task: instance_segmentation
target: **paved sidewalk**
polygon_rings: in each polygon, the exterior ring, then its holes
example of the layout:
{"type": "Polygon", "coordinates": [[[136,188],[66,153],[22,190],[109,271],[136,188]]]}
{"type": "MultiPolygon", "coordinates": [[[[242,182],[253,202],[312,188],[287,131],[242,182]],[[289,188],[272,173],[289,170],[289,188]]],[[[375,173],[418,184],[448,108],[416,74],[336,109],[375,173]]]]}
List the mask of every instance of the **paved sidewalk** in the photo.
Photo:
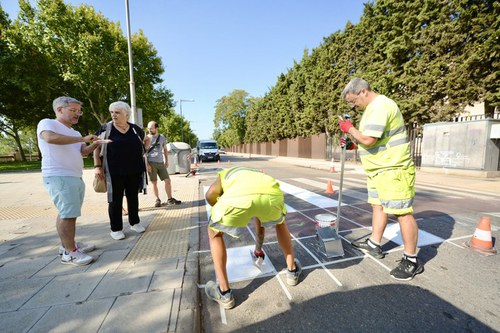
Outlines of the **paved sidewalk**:
{"type": "MultiPolygon", "coordinates": [[[[62,265],[58,253],[59,241],[55,228],[56,211],[43,186],[41,172],[0,173],[0,295],[0,331],[6,332],[199,332],[197,279],[198,275],[198,260],[189,248],[198,248],[197,208],[198,204],[198,178],[181,175],[171,175],[174,197],[184,202],[179,206],[154,208],[154,196],[139,194],[141,224],[147,227],[146,232],[139,235],[129,229],[128,218],[124,215],[124,231],[127,236],[125,240],[117,241],[110,239],[106,195],[95,193],[92,188],[93,170],[84,170],[84,180],[87,185],[86,196],[81,217],[77,221],[77,240],[96,244],[96,250],[90,253],[97,260],[87,266],[62,265]]],[[[159,197],[166,200],[162,186],[159,197]]]]}

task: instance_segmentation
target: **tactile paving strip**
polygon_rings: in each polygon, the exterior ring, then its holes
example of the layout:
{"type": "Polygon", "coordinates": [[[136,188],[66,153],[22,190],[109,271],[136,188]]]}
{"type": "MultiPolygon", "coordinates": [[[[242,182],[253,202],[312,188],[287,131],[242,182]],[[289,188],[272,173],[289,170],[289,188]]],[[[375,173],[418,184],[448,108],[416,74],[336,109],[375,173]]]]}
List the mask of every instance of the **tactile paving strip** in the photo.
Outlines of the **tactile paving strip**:
{"type": "MultiPolygon", "coordinates": [[[[0,220],[18,220],[42,217],[50,217],[55,218],[58,213],[54,205],[46,206],[38,206],[34,205],[32,206],[0,207],[0,220]]],[[[97,203],[93,202],[88,203],[84,202],[82,209],[82,217],[89,215],[104,215],[107,219],[107,214],[108,206],[107,202],[101,202],[97,203]]],[[[141,209],[152,207],[154,203],[154,199],[149,199],[139,204],[141,209]]]]}
{"type": "Polygon", "coordinates": [[[193,208],[190,203],[182,203],[187,206],[185,208],[177,207],[169,207],[159,210],[145,232],[126,258],[127,261],[136,261],[162,259],[185,256],[188,250],[189,238],[191,222],[191,211],[193,208]]]}
{"type": "Polygon", "coordinates": [[[40,217],[57,217],[57,210],[53,207],[31,206],[20,206],[18,207],[0,207],[0,220],[16,220],[33,218],[40,217]]]}

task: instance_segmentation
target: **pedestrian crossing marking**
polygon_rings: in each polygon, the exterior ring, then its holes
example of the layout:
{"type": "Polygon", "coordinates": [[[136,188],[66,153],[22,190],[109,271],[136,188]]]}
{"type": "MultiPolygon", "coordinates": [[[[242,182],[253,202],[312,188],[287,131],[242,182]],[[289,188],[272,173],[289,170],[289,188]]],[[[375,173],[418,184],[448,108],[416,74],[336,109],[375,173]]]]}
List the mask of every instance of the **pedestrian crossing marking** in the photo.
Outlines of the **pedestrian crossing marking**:
{"type": "MultiPolygon", "coordinates": [[[[366,186],[364,186],[363,189],[364,192],[355,191],[353,190],[349,190],[344,187],[342,193],[343,196],[347,196],[353,198],[364,201],[367,201],[366,186]]],[[[318,188],[323,189],[326,187],[325,183],[320,182],[304,178],[294,178],[291,180],[298,182],[313,186],[314,187],[318,188]]],[[[318,178],[326,181],[331,180],[331,179],[323,177],[318,178]]],[[[344,185],[346,183],[344,178],[344,185]]],[[[335,186],[335,182],[333,185],[335,186]]]]}
{"type": "MultiPolygon", "coordinates": [[[[399,223],[388,223],[384,232],[383,237],[399,245],[403,245],[399,223]]],[[[418,232],[418,242],[417,247],[421,247],[434,244],[440,244],[444,242],[444,239],[427,232],[423,230],[419,229],[418,232]]]]}
{"type": "Polygon", "coordinates": [[[286,193],[290,194],[298,198],[303,200],[320,208],[330,208],[338,206],[338,201],[315,193],[298,187],[281,181],[278,181],[280,185],[281,190],[286,193]]]}

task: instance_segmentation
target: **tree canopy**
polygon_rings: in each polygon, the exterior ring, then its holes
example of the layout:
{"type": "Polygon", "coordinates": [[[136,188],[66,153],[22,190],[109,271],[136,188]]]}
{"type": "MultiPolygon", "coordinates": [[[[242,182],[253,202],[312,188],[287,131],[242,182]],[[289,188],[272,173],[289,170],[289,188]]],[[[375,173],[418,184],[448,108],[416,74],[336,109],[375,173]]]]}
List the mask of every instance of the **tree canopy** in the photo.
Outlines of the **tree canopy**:
{"type": "MultiPolygon", "coordinates": [[[[328,135],[339,131],[336,120],[338,115],[348,111],[348,105],[340,99],[340,93],[352,77],[361,77],[367,80],[374,90],[396,100],[408,124],[446,121],[462,112],[466,106],[485,101],[485,113],[492,116],[494,107],[500,107],[499,59],[500,49],[500,2],[491,0],[429,0],[415,1],[379,0],[365,3],[364,12],[358,24],[347,23],[344,30],[335,32],[324,38],[323,43],[311,51],[305,50],[302,59],[278,77],[275,85],[261,98],[247,109],[245,119],[246,126],[225,122],[223,126],[216,126],[216,135],[222,138],[233,136],[237,129],[245,129],[244,137],[245,143],[272,141],[324,133],[328,135]]],[[[359,121],[360,114],[352,114],[353,122],[359,121]]]]}
{"type": "MultiPolygon", "coordinates": [[[[76,128],[85,133],[94,132],[99,125],[109,120],[108,105],[117,100],[129,101],[129,81],[127,40],[119,24],[111,22],[100,13],[96,13],[93,7],[85,5],[74,7],[61,0],[38,0],[35,7],[26,0],[19,0],[20,11],[16,20],[12,23],[0,6],[0,72],[2,76],[0,99],[0,131],[15,138],[20,129],[29,126],[33,128],[40,119],[53,116],[52,101],[56,96],[67,95],[77,98],[84,103],[84,114],[76,128]]],[[[131,37],[137,106],[143,110],[143,118],[145,122],[152,119],[168,118],[174,114],[173,94],[162,84],[163,65],[156,50],[140,30],[131,37]]]]}

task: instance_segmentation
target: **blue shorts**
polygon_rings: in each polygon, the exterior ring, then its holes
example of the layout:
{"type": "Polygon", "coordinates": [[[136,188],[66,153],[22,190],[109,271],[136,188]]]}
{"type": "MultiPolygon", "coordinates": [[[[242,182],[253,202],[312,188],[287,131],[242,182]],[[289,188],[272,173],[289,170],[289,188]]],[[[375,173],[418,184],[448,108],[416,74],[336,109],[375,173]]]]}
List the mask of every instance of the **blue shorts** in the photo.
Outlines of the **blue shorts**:
{"type": "Polygon", "coordinates": [[[44,184],[54,204],[58,210],[60,218],[78,218],[81,214],[81,208],[83,203],[85,190],[85,185],[83,181],[80,177],[60,176],[52,176],[50,177],[43,177],[44,184]]]}

